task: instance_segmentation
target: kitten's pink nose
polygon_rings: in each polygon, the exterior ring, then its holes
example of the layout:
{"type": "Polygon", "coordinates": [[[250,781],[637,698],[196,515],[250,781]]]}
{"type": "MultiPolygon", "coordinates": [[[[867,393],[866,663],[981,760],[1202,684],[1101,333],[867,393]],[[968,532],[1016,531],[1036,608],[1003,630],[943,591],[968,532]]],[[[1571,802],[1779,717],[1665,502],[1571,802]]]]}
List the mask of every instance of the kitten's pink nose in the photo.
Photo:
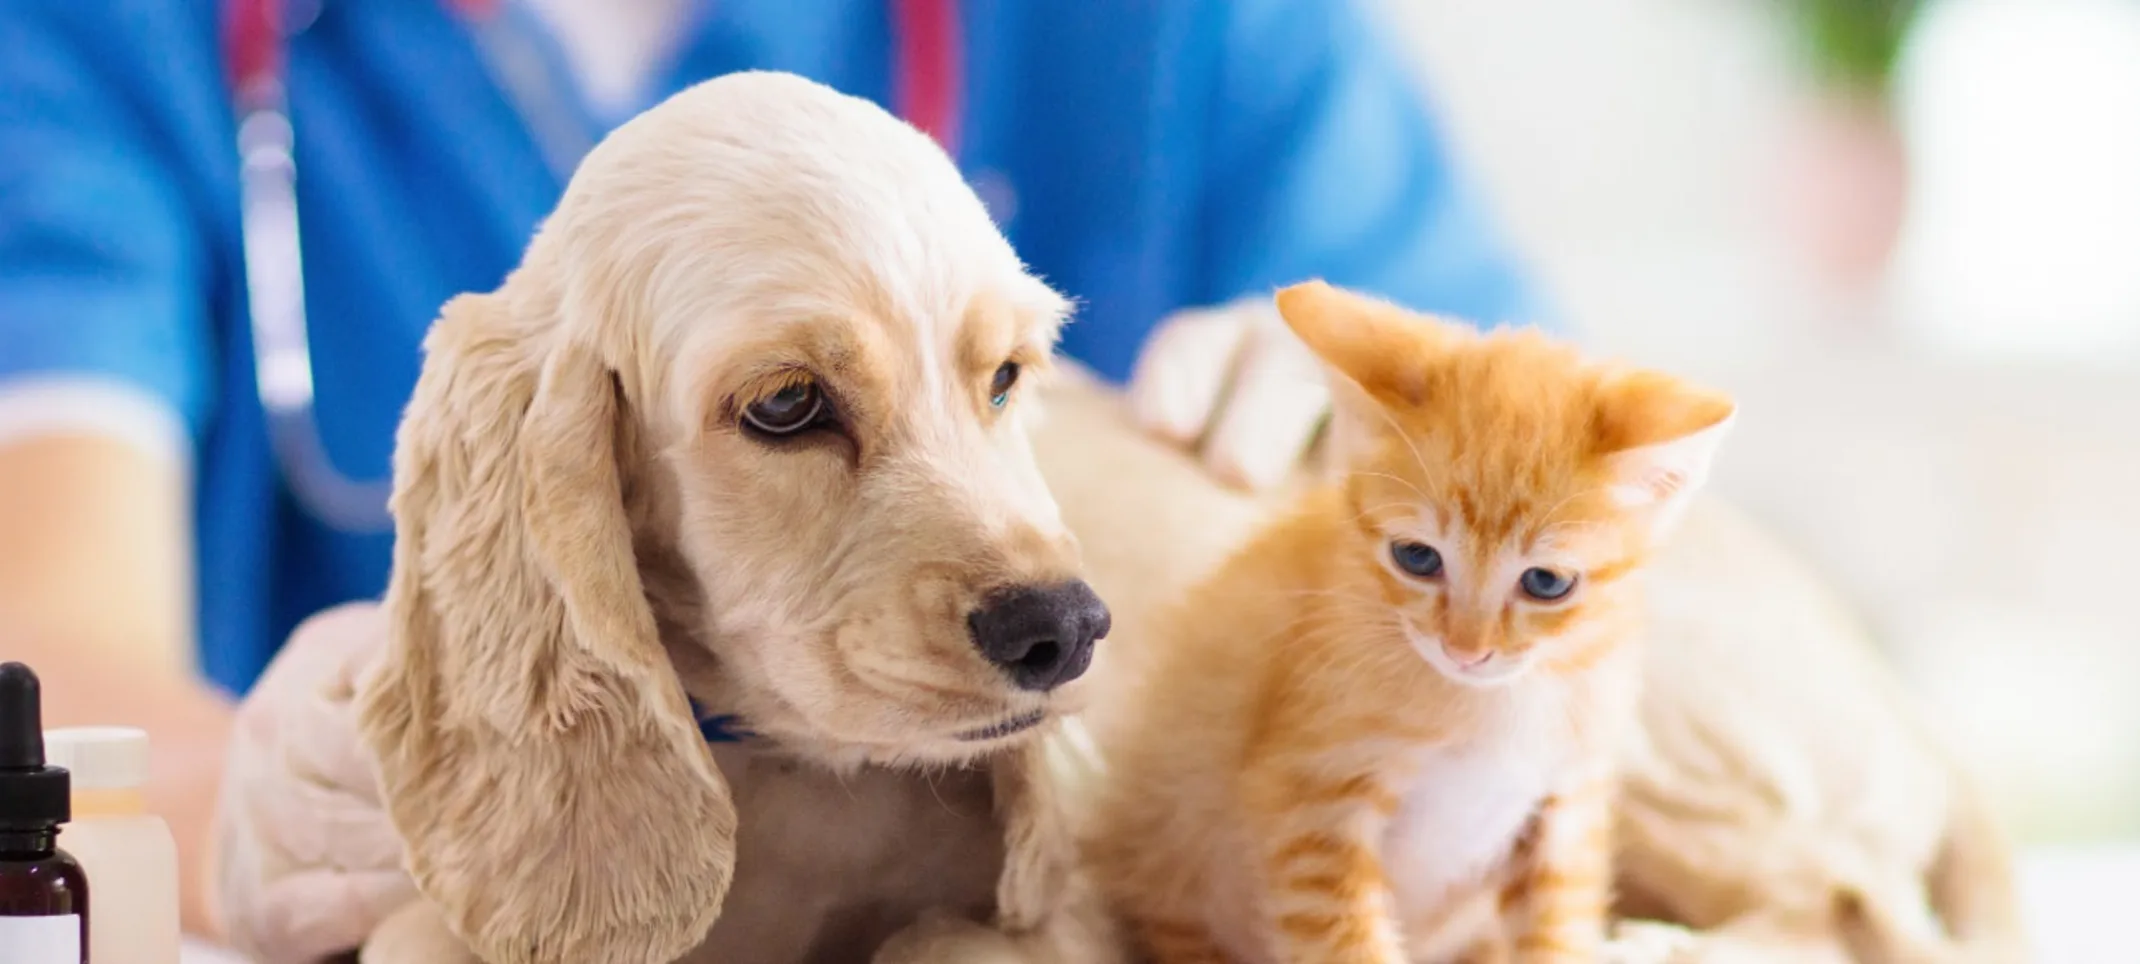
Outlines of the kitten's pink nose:
{"type": "Polygon", "coordinates": [[[1493,655],[1493,651],[1489,649],[1484,649],[1474,652],[1460,651],[1444,644],[1443,648],[1446,655],[1459,666],[1467,669],[1476,667],[1488,661],[1493,655]]]}

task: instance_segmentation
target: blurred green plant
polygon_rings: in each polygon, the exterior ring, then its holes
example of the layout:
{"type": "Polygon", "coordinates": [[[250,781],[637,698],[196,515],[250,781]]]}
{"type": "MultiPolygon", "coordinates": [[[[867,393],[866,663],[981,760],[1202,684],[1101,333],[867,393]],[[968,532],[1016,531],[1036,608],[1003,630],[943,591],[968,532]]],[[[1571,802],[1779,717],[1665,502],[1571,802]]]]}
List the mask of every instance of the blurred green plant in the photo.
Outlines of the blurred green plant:
{"type": "Polygon", "coordinates": [[[1926,0],[1785,0],[1817,79],[1850,94],[1885,100],[1896,61],[1910,28],[1926,0]]]}

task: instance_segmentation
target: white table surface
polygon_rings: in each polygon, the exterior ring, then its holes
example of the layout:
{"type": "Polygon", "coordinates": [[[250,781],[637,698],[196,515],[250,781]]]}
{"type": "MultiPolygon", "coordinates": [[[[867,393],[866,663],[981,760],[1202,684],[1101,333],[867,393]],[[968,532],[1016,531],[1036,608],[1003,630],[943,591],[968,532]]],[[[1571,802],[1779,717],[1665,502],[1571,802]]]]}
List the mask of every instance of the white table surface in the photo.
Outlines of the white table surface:
{"type": "MultiPolygon", "coordinates": [[[[2035,964],[2130,964],[2139,957],[2132,936],[2132,919],[2140,910],[2140,844],[2125,847],[2066,850],[2040,849],[2026,854],[2021,867],[2023,899],[2037,950],[2035,964]]],[[[188,946],[182,954],[182,964],[248,964],[243,959],[224,951],[196,944],[188,946]]]]}

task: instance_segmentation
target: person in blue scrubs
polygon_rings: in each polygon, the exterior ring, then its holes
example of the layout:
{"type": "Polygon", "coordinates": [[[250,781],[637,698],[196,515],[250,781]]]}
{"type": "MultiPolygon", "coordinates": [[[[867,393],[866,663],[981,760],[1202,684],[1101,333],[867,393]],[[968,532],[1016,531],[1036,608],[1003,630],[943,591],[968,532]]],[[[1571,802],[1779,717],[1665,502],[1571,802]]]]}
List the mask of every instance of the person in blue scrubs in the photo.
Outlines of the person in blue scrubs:
{"type": "MultiPolygon", "coordinates": [[[[192,860],[230,709],[300,619],[341,601],[376,596],[386,581],[390,535],[330,526],[295,501],[271,451],[254,374],[240,231],[239,167],[222,3],[206,0],[14,0],[0,26],[0,647],[45,669],[52,720],[145,723],[167,764],[156,793],[192,860]]],[[[958,84],[956,157],[1033,269],[1082,304],[1062,348],[1109,379],[1127,379],[1152,326],[1180,310],[1229,303],[1310,276],[1367,289],[1415,307],[1489,321],[1534,319],[1526,284],[1459,173],[1404,65],[1361,9],[1338,0],[964,0],[954,3],[958,84]]],[[[653,65],[630,83],[602,83],[601,58],[571,49],[573,1],[291,0],[286,78],[295,143],[317,425],[333,467],[355,480],[386,477],[395,423],[419,369],[419,338],[447,297],[499,284],[563,187],[558,139],[591,141],[638,109],[697,80],[748,67],[792,71],[891,106],[903,50],[887,0],[671,0],[628,15],[656,42],[621,61],[653,65]],[[517,36],[522,79],[554,94],[537,123],[478,37],[517,36]]]]}

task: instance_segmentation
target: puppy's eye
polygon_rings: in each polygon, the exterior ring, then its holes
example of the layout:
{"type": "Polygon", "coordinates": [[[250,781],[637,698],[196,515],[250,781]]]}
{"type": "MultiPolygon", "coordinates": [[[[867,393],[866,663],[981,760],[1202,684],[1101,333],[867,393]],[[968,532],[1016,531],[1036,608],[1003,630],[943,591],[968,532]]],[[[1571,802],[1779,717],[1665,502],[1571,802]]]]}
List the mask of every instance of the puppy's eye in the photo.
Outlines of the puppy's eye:
{"type": "Polygon", "coordinates": [[[812,381],[802,381],[788,386],[746,407],[742,417],[748,427],[771,436],[788,436],[809,428],[818,423],[825,407],[824,398],[817,384],[812,381]]]}
{"type": "Polygon", "coordinates": [[[1440,575],[1443,569],[1443,560],[1437,549],[1425,544],[1411,541],[1396,541],[1391,544],[1392,559],[1399,568],[1412,575],[1422,578],[1430,578],[1440,575]]]}
{"type": "Polygon", "coordinates": [[[1576,580],[1574,576],[1543,568],[1534,567],[1524,571],[1519,578],[1519,586],[1526,595],[1538,601],[1551,602],[1565,598],[1575,588],[1576,580]]]}
{"type": "Polygon", "coordinates": [[[1021,367],[1017,362],[1005,362],[995,371],[990,388],[990,404],[997,408],[1002,408],[1007,404],[1009,393],[1020,375],[1021,367]]]}

